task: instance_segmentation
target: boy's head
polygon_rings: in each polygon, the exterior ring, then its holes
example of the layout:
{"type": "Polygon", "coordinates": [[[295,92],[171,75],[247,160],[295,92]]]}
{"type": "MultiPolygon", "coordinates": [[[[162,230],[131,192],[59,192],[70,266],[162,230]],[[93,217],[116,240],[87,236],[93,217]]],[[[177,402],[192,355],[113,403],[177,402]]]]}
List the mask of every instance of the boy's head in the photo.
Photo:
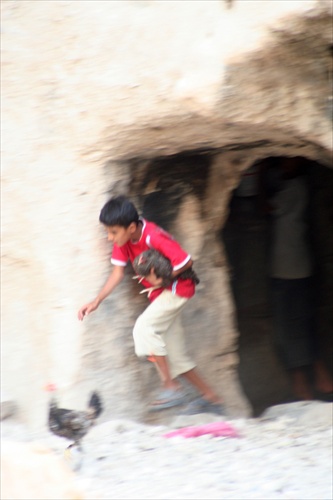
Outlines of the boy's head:
{"type": "Polygon", "coordinates": [[[105,226],[120,226],[126,228],[133,222],[137,224],[139,219],[138,213],[135,207],[132,202],[128,200],[125,196],[116,196],[118,197],[111,198],[104,206],[101,211],[99,219],[105,226]]]}
{"type": "Polygon", "coordinates": [[[138,213],[133,203],[128,200],[125,196],[116,196],[118,197],[111,198],[103,207],[100,213],[99,220],[106,228],[108,235],[108,239],[120,246],[124,245],[127,241],[133,237],[137,230],[139,219],[138,213]]]}

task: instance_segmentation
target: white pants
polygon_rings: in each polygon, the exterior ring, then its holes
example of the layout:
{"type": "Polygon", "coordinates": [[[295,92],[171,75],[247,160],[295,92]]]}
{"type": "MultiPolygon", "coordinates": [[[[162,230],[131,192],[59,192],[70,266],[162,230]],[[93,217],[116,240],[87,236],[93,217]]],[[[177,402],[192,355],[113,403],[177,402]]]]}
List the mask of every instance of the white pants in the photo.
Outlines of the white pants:
{"type": "Polygon", "coordinates": [[[168,290],[164,290],[145,310],[138,318],[133,329],[133,333],[135,348],[135,352],[138,357],[145,357],[150,355],[163,356],[167,355],[172,379],[195,368],[195,363],[188,357],[185,346],[184,333],[181,323],[180,313],[187,302],[187,299],[174,294],[168,290]]]}

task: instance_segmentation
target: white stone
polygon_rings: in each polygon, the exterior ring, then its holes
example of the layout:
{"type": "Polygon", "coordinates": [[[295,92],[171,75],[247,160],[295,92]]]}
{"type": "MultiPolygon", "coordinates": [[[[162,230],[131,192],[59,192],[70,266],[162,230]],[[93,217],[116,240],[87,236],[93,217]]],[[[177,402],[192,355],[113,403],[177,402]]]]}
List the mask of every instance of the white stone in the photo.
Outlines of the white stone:
{"type": "Polygon", "coordinates": [[[22,443],[6,440],[2,440],[1,463],[1,497],[10,500],[16,500],[23,497],[27,500],[50,500],[56,498],[60,500],[83,500],[85,497],[82,490],[77,487],[74,476],[64,462],[56,456],[47,448],[42,444],[37,442],[33,443],[22,443]]]}

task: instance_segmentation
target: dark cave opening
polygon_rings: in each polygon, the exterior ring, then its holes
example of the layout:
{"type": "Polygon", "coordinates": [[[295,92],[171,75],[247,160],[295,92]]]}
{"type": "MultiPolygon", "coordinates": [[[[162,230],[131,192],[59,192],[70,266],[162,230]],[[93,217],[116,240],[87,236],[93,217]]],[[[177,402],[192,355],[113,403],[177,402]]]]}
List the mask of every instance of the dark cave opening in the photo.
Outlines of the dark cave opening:
{"type": "Polygon", "coordinates": [[[196,150],[192,151],[185,151],[181,153],[165,157],[156,158],[150,162],[140,182],[136,182],[136,192],[140,192],[140,201],[143,216],[161,226],[166,230],[169,230],[178,213],[179,207],[182,202],[184,196],[189,193],[193,193],[199,200],[203,200],[207,184],[213,154],[213,150],[196,150]]]}
{"type": "MultiPolygon", "coordinates": [[[[273,339],[273,318],[269,274],[269,262],[272,222],[271,218],[262,209],[259,178],[262,165],[271,165],[280,158],[267,158],[255,164],[243,174],[242,181],[231,197],[229,215],[221,234],[227,254],[230,267],[230,281],[236,307],[239,335],[239,353],[240,357],[239,374],[245,392],[253,407],[254,414],[258,415],[266,408],[275,404],[297,400],[291,389],[289,375],[278,354],[273,339]]],[[[333,248],[332,244],[333,232],[333,171],[315,162],[304,159],[307,183],[309,187],[309,206],[307,217],[313,264],[316,329],[315,333],[321,357],[327,368],[332,374],[332,338],[333,248]]],[[[316,392],[313,398],[320,399],[316,392]]]]}

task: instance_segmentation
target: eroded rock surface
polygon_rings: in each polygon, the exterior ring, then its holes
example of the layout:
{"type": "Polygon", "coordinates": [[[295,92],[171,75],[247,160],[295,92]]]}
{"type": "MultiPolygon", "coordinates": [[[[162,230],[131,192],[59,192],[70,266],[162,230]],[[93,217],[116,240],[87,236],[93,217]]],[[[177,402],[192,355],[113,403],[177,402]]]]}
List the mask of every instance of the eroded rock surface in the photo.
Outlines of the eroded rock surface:
{"type": "Polygon", "coordinates": [[[109,272],[110,248],[98,223],[99,210],[110,194],[125,193],[132,196],[142,210],[150,208],[147,199],[155,194],[166,197],[160,211],[165,222],[194,257],[202,283],[184,318],[189,332],[189,347],[203,371],[225,398],[234,414],[245,415],[251,410],[238,381],[237,329],[229,284],[228,265],[219,235],[228,214],[228,203],[233,189],[238,185],[242,172],[258,159],[276,155],[302,155],[329,167],[331,159],[331,120],[327,112],[330,95],[331,2],[323,0],[276,2],[231,2],[164,2],[134,1],[105,2],[9,1],[2,2],[2,83],[3,105],[2,151],[3,255],[2,290],[3,386],[19,405],[20,414],[33,427],[45,420],[47,399],[42,386],[51,379],[61,386],[64,405],[81,406],[91,388],[100,388],[107,403],[105,417],[129,415],[145,418],[145,404],[153,387],[153,367],[141,365],[133,354],[131,331],[136,316],[146,304],[131,283],[130,274],[117,291],[82,325],[75,316],[80,306],[94,297],[109,272]],[[161,160],[192,151],[192,161],[174,170],[171,184],[161,165],[161,160]]]}

